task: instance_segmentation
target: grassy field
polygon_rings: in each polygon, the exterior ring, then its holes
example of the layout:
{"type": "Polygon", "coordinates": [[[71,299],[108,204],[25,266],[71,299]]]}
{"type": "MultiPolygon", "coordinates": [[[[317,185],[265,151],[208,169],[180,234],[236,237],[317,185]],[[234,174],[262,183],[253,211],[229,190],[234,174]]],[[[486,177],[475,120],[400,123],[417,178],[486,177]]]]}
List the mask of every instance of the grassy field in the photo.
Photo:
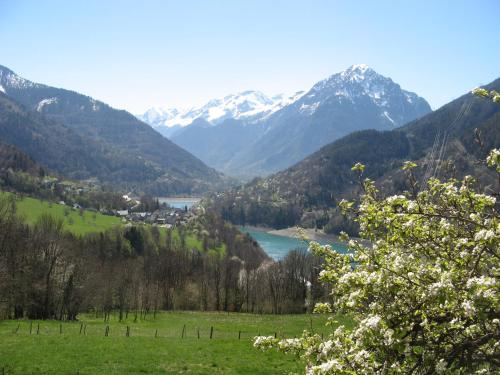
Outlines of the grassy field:
{"type": "MultiPolygon", "coordinates": [[[[28,197],[24,197],[16,200],[17,213],[20,218],[27,223],[31,225],[35,224],[39,217],[44,213],[49,214],[64,221],[64,228],[70,232],[77,235],[84,235],[90,233],[104,232],[106,230],[123,224],[121,219],[117,217],[106,215],[96,212],[84,210],[81,212],[68,206],[28,197]]],[[[188,233],[186,236],[186,246],[190,249],[196,249],[201,251],[203,246],[201,240],[197,238],[194,234],[188,233]]],[[[180,237],[176,228],[173,232],[173,240],[180,244],[180,237]]],[[[219,253],[223,253],[227,250],[225,244],[213,249],[219,253]]],[[[166,237],[165,228],[159,228],[164,241],[166,237]]],[[[0,191],[0,196],[12,194],[0,191]]]]}
{"type": "MultiPolygon", "coordinates": [[[[203,242],[197,236],[192,233],[187,233],[186,235],[185,242],[188,249],[196,249],[202,252],[203,248],[203,242]]],[[[175,227],[172,232],[172,238],[175,243],[180,244],[180,235],[178,230],[175,227]]],[[[220,246],[210,249],[220,254],[224,254],[226,251],[226,244],[224,243],[220,246]]],[[[166,240],[166,233],[164,228],[160,228],[161,237],[163,242],[166,240]]]]}
{"type": "Polygon", "coordinates": [[[293,337],[312,326],[315,332],[329,333],[332,328],[323,326],[327,317],[316,315],[260,315],[229,313],[177,312],[158,314],[155,320],[152,316],[135,324],[130,314],[127,321],[120,323],[113,316],[109,324],[109,337],[104,336],[107,323],[90,315],[84,315],[79,322],[33,321],[0,321],[0,374],[16,374],[181,374],[281,374],[300,371],[305,366],[293,357],[275,351],[263,352],[253,349],[251,338],[257,334],[293,337]],[[127,326],[130,326],[130,336],[126,337],[127,326]],[[213,326],[213,339],[209,338],[213,326]],[[85,334],[80,332],[83,323],[85,334]],[[182,339],[183,328],[186,332],[182,339]]]}
{"type": "MultiPolygon", "coordinates": [[[[55,217],[63,219],[65,228],[74,234],[79,235],[95,232],[101,232],[113,227],[121,225],[121,219],[113,216],[103,215],[97,212],[85,211],[81,212],[67,206],[28,197],[24,197],[16,201],[17,213],[27,224],[34,224],[42,214],[47,213],[55,217]]],[[[4,192],[0,192],[3,195],[11,193],[4,192]]]]}

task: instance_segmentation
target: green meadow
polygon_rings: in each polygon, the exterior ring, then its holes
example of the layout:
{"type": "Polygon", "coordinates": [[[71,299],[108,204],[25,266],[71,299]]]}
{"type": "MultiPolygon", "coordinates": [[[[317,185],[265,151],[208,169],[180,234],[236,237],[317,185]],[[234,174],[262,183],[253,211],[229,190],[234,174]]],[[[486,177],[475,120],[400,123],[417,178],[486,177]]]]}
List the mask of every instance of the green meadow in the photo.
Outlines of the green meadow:
{"type": "MultiPolygon", "coordinates": [[[[42,214],[49,214],[54,217],[59,218],[63,220],[65,229],[76,235],[82,235],[94,232],[102,232],[113,227],[123,224],[120,218],[101,214],[101,213],[83,210],[81,211],[68,206],[29,197],[21,197],[16,200],[17,215],[30,225],[34,224],[42,214]]],[[[12,194],[5,192],[0,192],[1,195],[12,194]]]]}
{"type": "Polygon", "coordinates": [[[325,326],[326,316],[318,315],[263,315],[236,313],[199,312],[165,312],[135,322],[132,313],[124,322],[118,322],[117,316],[111,316],[109,324],[92,315],[82,315],[79,322],[37,321],[0,321],[0,374],[201,374],[283,374],[300,371],[305,365],[294,357],[274,351],[262,352],[252,347],[252,338],[257,335],[276,335],[280,337],[292,337],[300,335],[304,329],[326,334],[334,328],[325,326]],[[104,336],[109,325],[109,335],[104,336]],[[130,336],[126,336],[128,326],[130,336]]]}
{"type": "MultiPolygon", "coordinates": [[[[39,217],[43,214],[48,214],[52,216],[63,220],[65,229],[75,235],[82,235],[103,232],[114,227],[123,225],[122,219],[114,216],[104,215],[98,212],[74,209],[69,206],[47,201],[29,197],[17,197],[16,204],[17,215],[25,222],[30,225],[35,224],[39,217]]],[[[193,249],[202,250],[203,246],[202,242],[194,233],[186,233],[186,248],[193,249]]],[[[172,233],[173,240],[180,243],[180,236],[178,230],[174,229],[172,233]]],[[[211,249],[219,253],[224,253],[226,250],[226,245],[221,243],[221,246],[211,249]]],[[[166,239],[166,232],[164,228],[159,228],[162,238],[166,239]]],[[[0,197],[10,195],[12,193],[0,191],[0,197]]]]}

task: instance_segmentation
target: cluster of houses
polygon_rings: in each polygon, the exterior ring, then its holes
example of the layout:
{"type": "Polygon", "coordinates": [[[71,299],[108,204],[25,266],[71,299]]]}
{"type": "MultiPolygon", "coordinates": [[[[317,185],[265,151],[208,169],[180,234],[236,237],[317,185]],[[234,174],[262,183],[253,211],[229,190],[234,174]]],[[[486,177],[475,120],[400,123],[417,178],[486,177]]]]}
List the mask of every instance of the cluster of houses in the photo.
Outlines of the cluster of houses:
{"type": "MultiPolygon", "coordinates": [[[[129,208],[122,210],[114,210],[103,208],[98,211],[102,214],[121,217],[124,222],[153,224],[166,227],[182,226],[187,224],[198,215],[203,208],[200,206],[193,206],[190,210],[173,207],[163,204],[157,209],[151,212],[143,211],[138,211],[140,206],[139,201],[127,195],[123,195],[124,200],[128,203],[129,208]]],[[[57,189],[66,193],[73,194],[81,194],[92,190],[97,186],[97,182],[87,180],[80,184],[78,184],[68,181],[62,181],[52,177],[46,177],[42,183],[46,189],[57,189]]],[[[84,209],[88,211],[97,211],[95,208],[83,207],[76,203],[71,204],[61,200],[59,204],[68,206],[76,210],[84,209]]]]}
{"type": "Polygon", "coordinates": [[[129,203],[137,203],[131,209],[119,210],[114,211],[113,215],[120,217],[125,221],[129,222],[155,224],[159,226],[163,226],[168,228],[176,226],[181,226],[185,225],[195,218],[204,207],[198,206],[193,206],[190,210],[173,207],[163,204],[156,210],[151,212],[137,211],[136,208],[139,207],[139,202],[131,198],[127,194],[122,197],[129,203]]]}

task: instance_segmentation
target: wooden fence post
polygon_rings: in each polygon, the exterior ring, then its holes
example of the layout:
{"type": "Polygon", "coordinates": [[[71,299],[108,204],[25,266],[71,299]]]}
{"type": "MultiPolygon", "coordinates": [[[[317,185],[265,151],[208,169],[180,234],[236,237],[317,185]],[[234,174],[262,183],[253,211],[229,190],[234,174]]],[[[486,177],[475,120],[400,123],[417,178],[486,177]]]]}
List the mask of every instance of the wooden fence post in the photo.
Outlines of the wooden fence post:
{"type": "Polygon", "coordinates": [[[240,329],[238,336],[239,341],[241,338],[241,331],[240,329]]]}
{"type": "Polygon", "coordinates": [[[62,323],[60,323],[59,329],[59,333],[62,334],[62,323]]]}
{"type": "Polygon", "coordinates": [[[186,325],[184,323],[181,337],[183,340],[185,333],[186,325]]]}
{"type": "Polygon", "coordinates": [[[155,332],[155,336],[153,337],[157,338],[158,336],[158,329],[156,329],[155,332]]]}
{"type": "Polygon", "coordinates": [[[197,335],[198,339],[200,339],[200,335],[199,326],[197,329],[197,335]]]}
{"type": "Polygon", "coordinates": [[[32,321],[30,321],[30,336],[32,333],[32,321]]]}
{"type": "Polygon", "coordinates": [[[211,326],[210,335],[210,339],[212,339],[213,335],[213,326],[211,326]]]}
{"type": "Polygon", "coordinates": [[[79,334],[81,334],[83,329],[83,323],[81,323],[80,328],[79,334]]]}
{"type": "Polygon", "coordinates": [[[40,328],[40,323],[38,323],[37,326],[37,336],[39,334],[40,328]]]}

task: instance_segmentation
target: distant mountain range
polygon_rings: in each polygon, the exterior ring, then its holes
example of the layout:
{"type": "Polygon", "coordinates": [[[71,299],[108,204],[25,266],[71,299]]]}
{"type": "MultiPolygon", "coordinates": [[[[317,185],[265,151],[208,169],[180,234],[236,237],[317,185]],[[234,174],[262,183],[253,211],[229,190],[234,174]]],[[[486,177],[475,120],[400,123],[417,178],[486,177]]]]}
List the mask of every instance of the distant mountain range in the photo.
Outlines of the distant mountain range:
{"type": "Polygon", "coordinates": [[[17,75],[8,68],[0,66],[0,139],[21,149],[43,165],[68,177],[80,179],[94,177],[105,183],[114,185],[123,189],[160,195],[169,194],[188,194],[201,193],[211,189],[219,189],[226,185],[226,178],[183,149],[157,133],[151,127],[140,121],[126,111],[116,110],[104,103],[79,93],[32,82],[17,75]]]}
{"type": "Polygon", "coordinates": [[[291,96],[268,97],[258,92],[250,91],[211,101],[203,107],[184,112],[173,109],[165,110],[152,109],[140,117],[176,143],[191,152],[209,165],[233,176],[248,177],[267,174],[287,168],[327,144],[351,132],[365,129],[388,130],[393,129],[430,112],[431,108],[424,99],[413,93],[404,90],[390,79],[377,73],[366,65],[355,65],[316,84],[307,93],[299,92],[291,96]]]}
{"type": "MultiPolygon", "coordinates": [[[[362,194],[359,188],[356,174],[350,170],[357,161],[366,165],[365,176],[375,181],[385,195],[399,193],[408,188],[404,174],[401,169],[404,161],[414,160],[419,166],[415,172],[420,186],[424,186],[430,177],[459,177],[470,174],[477,178],[481,189],[490,192],[497,188],[497,174],[477,161],[484,160],[489,150],[500,145],[500,106],[489,101],[466,94],[439,109],[402,127],[389,131],[364,130],[352,133],[327,145],[290,168],[265,178],[255,179],[247,184],[214,197],[212,207],[226,219],[238,224],[264,225],[278,228],[296,225],[324,228],[328,231],[355,230],[350,222],[346,222],[335,207],[341,199],[353,199],[362,194]],[[481,133],[482,147],[475,141],[475,128],[481,133]]],[[[500,90],[500,78],[485,87],[491,90],[500,90]]]]}
{"type": "Polygon", "coordinates": [[[203,106],[188,109],[164,108],[155,107],[150,109],[143,114],[136,116],[141,120],[149,124],[162,134],[168,137],[172,137],[181,129],[192,124],[196,120],[202,120],[210,125],[217,125],[229,119],[245,120],[251,122],[257,121],[275,112],[298,99],[305,92],[298,92],[292,95],[281,94],[271,97],[267,96],[259,91],[245,91],[240,93],[226,96],[221,98],[211,100],[203,106]]]}

